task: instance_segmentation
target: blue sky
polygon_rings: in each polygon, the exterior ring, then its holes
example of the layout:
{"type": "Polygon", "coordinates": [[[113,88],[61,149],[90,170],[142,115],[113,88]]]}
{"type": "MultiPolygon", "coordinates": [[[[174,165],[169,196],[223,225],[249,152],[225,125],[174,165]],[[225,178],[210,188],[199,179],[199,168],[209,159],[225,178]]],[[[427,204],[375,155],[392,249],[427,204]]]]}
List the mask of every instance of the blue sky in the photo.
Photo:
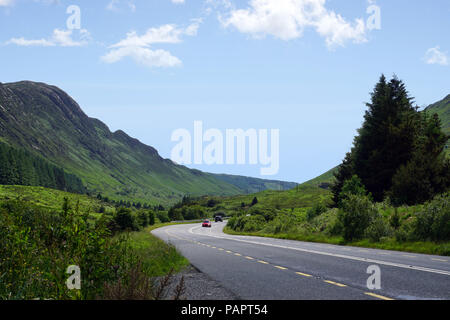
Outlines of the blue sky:
{"type": "MultiPolygon", "coordinates": [[[[58,86],[70,94],[88,115],[102,120],[114,131],[120,129],[157,149],[163,157],[168,158],[175,143],[170,141],[172,132],[179,128],[193,129],[194,120],[202,120],[205,128],[232,129],[280,129],[280,169],[278,174],[267,178],[301,182],[314,177],[339,164],[351,146],[356,129],[360,127],[369,95],[382,72],[391,77],[394,73],[404,81],[420,107],[441,99],[450,93],[450,2],[446,0],[424,1],[396,0],[183,0],[95,0],[0,0],[0,82],[27,80],[44,82],[58,86]],[[69,29],[67,7],[77,5],[81,14],[79,29],[69,29]],[[380,28],[371,28],[367,21],[374,13],[366,11],[372,5],[380,9],[380,28]]],[[[260,165],[191,165],[204,171],[246,175],[259,177],[260,165]]]]}

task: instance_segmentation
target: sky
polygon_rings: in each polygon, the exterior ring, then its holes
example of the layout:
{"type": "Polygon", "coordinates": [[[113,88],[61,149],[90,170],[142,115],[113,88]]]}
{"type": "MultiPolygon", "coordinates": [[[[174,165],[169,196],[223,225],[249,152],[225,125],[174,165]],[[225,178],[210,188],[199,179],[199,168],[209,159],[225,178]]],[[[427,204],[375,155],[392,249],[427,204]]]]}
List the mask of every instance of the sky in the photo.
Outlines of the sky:
{"type": "Polygon", "coordinates": [[[226,129],[279,129],[279,170],[272,176],[261,176],[261,164],[191,164],[187,166],[209,172],[234,174],[299,182],[309,180],[339,164],[351,147],[353,139],[362,123],[370,93],[383,72],[389,78],[395,74],[405,82],[417,105],[423,107],[440,100],[450,93],[450,2],[446,0],[422,1],[412,0],[126,0],[0,0],[0,83],[31,80],[58,86],[76,100],[87,115],[102,120],[113,132],[120,129],[144,143],[157,149],[163,158],[169,158],[177,142],[171,140],[174,130],[185,129],[194,134],[194,121],[202,121],[204,130],[217,129],[225,135],[226,129]]]}

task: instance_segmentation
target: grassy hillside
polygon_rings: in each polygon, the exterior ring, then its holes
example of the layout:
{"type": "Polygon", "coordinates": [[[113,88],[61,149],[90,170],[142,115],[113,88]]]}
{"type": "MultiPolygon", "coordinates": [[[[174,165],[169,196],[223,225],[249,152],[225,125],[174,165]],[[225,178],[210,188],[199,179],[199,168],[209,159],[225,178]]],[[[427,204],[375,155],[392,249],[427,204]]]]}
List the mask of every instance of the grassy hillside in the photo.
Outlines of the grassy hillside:
{"type": "Polygon", "coordinates": [[[76,102],[59,88],[41,83],[25,81],[16,83],[0,84],[0,141],[18,148],[23,148],[80,177],[88,189],[94,194],[100,193],[112,199],[125,199],[153,204],[168,204],[176,202],[185,194],[196,196],[209,194],[226,196],[240,194],[253,189],[247,185],[261,185],[261,181],[245,180],[223,177],[219,179],[214,175],[191,169],[176,164],[169,160],[161,158],[156,150],[130,137],[122,131],[111,132],[105,124],[98,120],[87,117],[76,102]]]}
{"type": "Polygon", "coordinates": [[[331,184],[334,180],[334,176],[333,174],[337,171],[337,167],[336,167],[332,169],[319,176],[304,183],[304,185],[312,185],[317,186],[325,184],[331,184]]]}
{"type": "Polygon", "coordinates": [[[436,113],[437,113],[442,123],[442,127],[444,132],[448,135],[450,135],[450,94],[440,101],[433,104],[427,107],[425,110],[431,114],[436,113]]]}
{"type": "MultiPolygon", "coordinates": [[[[450,94],[443,99],[442,100],[431,105],[424,110],[430,114],[434,114],[434,113],[438,114],[439,117],[442,123],[442,128],[445,134],[446,133],[450,138],[450,94]]],[[[448,146],[447,146],[446,151],[446,155],[450,157],[450,150],[448,146]]],[[[447,141],[447,145],[449,144],[449,141],[447,141]]]]}
{"type": "Polygon", "coordinates": [[[79,211],[83,213],[87,212],[94,214],[98,212],[100,207],[104,207],[106,212],[112,212],[116,209],[109,204],[102,202],[96,198],[85,195],[75,194],[48,188],[41,187],[19,186],[10,186],[0,185],[0,203],[10,200],[21,200],[26,202],[31,206],[54,211],[59,211],[63,204],[65,198],[67,198],[72,205],[79,203],[79,211]]]}

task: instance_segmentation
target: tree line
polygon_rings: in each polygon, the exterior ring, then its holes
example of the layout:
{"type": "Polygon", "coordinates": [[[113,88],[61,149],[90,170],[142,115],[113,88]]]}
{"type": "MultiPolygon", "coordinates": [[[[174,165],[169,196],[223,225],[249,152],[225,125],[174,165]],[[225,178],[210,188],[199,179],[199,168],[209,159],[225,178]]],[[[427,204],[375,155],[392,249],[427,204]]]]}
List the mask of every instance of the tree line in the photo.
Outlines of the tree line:
{"type": "Polygon", "coordinates": [[[56,189],[73,193],[85,193],[86,190],[80,178],[75,175],[67,173],[63,169],[52,164],[47,161],[24,150],[14,148],[4,143],[0,143],[0,184],[5,185],[39,186],[43,187],[56,189]]]}

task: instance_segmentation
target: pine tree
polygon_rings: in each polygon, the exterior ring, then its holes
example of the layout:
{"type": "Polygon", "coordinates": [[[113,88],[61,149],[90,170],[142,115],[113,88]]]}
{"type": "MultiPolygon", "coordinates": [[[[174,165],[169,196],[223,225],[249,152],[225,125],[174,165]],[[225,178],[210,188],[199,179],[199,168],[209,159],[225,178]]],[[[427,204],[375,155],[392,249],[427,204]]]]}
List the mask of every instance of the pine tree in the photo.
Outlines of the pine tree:
{"type": "Polygon", "coordinates": [[[414,140],[416,136],[416,125],[418,118],[418,111],[412,104],[412,99],[409,95],[403,82],[396,77],[388,82],[383,74],[371,95],[371,103],[366,104],[368,108],[365,114],[362,128],[358,130],[358,135],[354,140],[354,144],[351,153],[340,167],[336,175],[336,182],[332,189],[335,200],[337,200],[345,180],[356,174],[361,180],[367,191],[371,193],[375,201],[381,201],[385,195],[386,191],[390,190],[393,176],[401,165],[405,164],[412,156],[414,140]]]}

